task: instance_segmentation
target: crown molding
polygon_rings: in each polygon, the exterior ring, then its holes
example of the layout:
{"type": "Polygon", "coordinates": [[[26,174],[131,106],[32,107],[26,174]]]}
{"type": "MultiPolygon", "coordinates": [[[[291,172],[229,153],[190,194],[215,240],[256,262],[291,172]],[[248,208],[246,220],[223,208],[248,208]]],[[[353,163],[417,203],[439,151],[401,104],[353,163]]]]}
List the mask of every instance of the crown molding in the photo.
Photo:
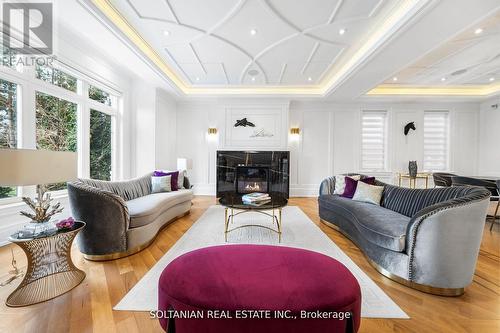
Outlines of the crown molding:
{"type": "Polygon", "coordinates": [[[455,86],[421,86],[399,85],[380,85],[366,93],[369,96],[389,96],[387,95],[399,96],[403,95],[408,96],[464,96],[487,97],[500,93],[500,84],[495,85],[455,86]]]}

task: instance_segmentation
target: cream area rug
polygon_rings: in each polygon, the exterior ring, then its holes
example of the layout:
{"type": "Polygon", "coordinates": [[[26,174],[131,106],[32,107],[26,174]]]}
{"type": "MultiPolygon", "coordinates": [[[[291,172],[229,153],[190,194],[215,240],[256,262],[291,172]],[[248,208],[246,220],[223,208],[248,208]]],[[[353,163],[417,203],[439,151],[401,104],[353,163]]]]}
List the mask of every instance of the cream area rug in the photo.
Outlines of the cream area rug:
{"type": "MultiPolygon", "coordinates": [[[[267,229],[256,227],[240,228],[230,232],[226,243],[224,237],[224,208],[220,206],[211,206],[152,268],[125,296],[114,308],[114,310],[137,311],[145,311],[156,310],[158,293],[157,288],[159,278],[164,268],[177,257],[187,252],[204,247],[227,244],[229,247],[233,244],[260,244],[284,246],[307,249],[327,255],[343,263],[357,279],[361,287],[362,295],[362,317],[369,318],[409,318],[405,312],[394,302],[316,225],[309,219],[301,209],[295,206],[288,206],[283,209],[282,216],[282,235],[280,243],[277,234],[267,229]]],[[[272,226],[271,218],[261,214],[252,212],[241,214],[235,217],[231,228],[246,224],[260,224],[266,226],[272,226]]]]}

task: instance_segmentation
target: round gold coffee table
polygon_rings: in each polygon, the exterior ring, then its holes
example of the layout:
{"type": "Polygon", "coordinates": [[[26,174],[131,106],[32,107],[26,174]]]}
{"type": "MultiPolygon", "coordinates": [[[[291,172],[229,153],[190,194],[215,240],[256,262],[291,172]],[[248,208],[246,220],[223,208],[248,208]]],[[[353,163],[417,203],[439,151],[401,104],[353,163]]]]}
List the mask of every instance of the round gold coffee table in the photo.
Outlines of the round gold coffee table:
{"type": "Polygon", "coordinates": [[[34,304],[46,301],[61,295],[69,291],[79,285],[84,279],[86,274],[75,266],[71,259],[71,247],[74,239],[78,232],[85,226],[85,222],[75,222],[74,226],[70,229],[64,230],[60,230],[51,235],[37,238],[20,238],[18,233],[11,235],[8,239],[22,248],[27,257],[28,263],[26,273],[24,278],[20,284],[8,297],[6,301],[6,305],[12,307],[20,307],[34,304]]]}
{"type": "Polygon", "coordinates": [[[282,208],[286,206],[288,202],[287,198],[280,193],[269,193],[270,197],[269,201],[260,205],[254,205],[242,202],[242,194],[228,193],[225,196],[219,199],[219,204],[225,207],[225,221],[224,226],[225,240],[227,243],[227,235],[232,231],[246,227],[258,227],[267,229],[278,234],[278,239],[281,243],[282,225],[282,208]],[[235,227],[231,229],[229,227],[230,223],[234,221],[234,217],[241,214],[247,213],[249,212],[256,212],[271,217],[272,225],[276,224],[277,229],[258,224],[246,224],[235,227]]]}

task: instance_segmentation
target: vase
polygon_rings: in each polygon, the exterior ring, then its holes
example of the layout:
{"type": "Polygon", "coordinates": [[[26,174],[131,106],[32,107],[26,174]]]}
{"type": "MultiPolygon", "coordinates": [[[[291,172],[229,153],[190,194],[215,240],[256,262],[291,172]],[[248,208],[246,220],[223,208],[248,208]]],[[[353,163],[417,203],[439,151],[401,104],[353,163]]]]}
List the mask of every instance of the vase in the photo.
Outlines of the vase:
{"type": "Polygon", "coordinates": [[[415,178],[417,175],[418,168],[417,165],[417,161],[409,161],[408,170],[409,168],[409,175],[411,178],[415,178]]]}
{"type": "Polygon", "coordinates": [[[26,224],[20,232],[22,237],[27,238],[35,238],[39,237],[48,236],[56,232],[57,229],[53,221],[41,222],[31,221],[26,224]]]}

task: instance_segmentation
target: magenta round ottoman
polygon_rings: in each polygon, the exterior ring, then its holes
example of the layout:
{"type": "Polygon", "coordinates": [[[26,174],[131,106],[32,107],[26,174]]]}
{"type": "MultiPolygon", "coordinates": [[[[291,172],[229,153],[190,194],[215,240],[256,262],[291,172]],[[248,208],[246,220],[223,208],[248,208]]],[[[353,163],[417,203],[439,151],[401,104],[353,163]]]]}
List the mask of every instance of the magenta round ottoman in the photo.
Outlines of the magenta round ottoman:
{"type": "Polygon", "coordinates": [[[252,245],[225,245],[199,249],[185,254],[172,261],[164,270],[159,281],[158,317],[162,328],[169,332],[183,333],[210,332],[288,332],[357,332],[360,324],[361,293],[358,282],[346,267],[332,258],[319,253],[301,249],[278,246],[252,245]]]}

